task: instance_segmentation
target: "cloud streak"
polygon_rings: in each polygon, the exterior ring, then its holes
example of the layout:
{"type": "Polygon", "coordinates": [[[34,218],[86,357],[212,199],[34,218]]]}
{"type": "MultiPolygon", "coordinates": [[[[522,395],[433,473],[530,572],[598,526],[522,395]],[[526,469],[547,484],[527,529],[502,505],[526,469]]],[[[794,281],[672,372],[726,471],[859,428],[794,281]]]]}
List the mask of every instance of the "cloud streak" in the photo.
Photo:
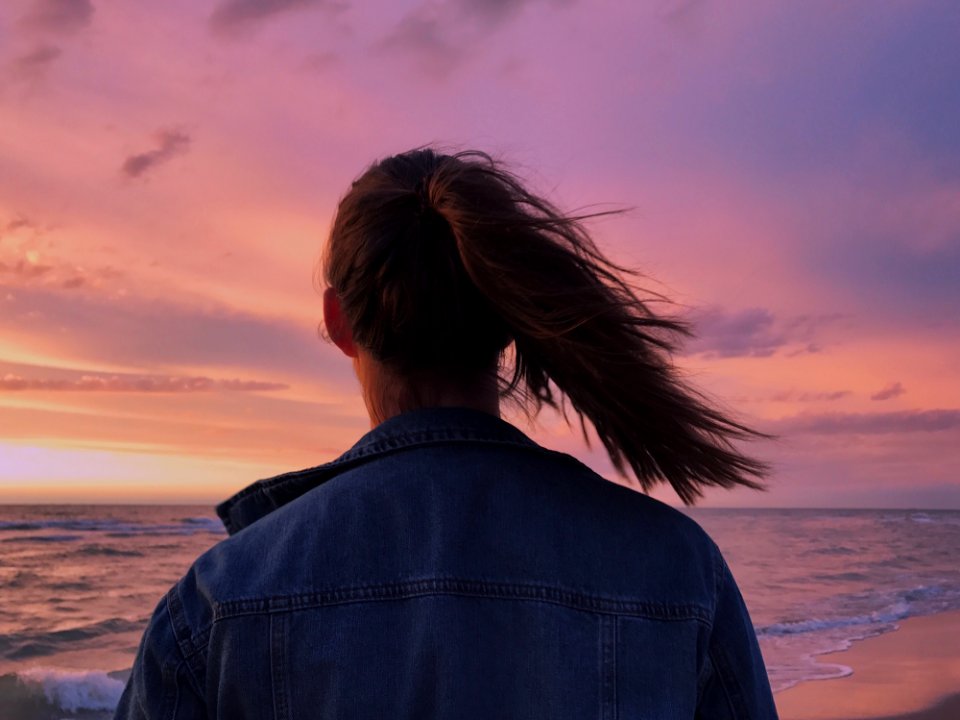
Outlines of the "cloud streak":
{"type": "Polygon", "coordinates": [[[44,44],[38,46],[31,51],[17,57],[13,62],[15,68],[22,73],[32,73],[41,71],[54,62],[62,53],[61,49],[54,45],[44,44]]]}
{"type": "Polygon", "coordinates": [[[127,157],[121,167],[121,172],[129,178],[137,178],[178,156],[187,152],[191,142],[191,137],[181,130],[171,129],[161,129],[156,134],[156,147],[150,150],[127,157]]]}
{"type": "Polygon", "coordinates": [[[22,259],[13,264],[6,264],[0,260],[0,275],[6,275],[14,278],[20,281],[25,281],[29,282],[42,277],[53,270],[53,266],[39,263],[33,263],[22,259]]]}
{"type": "Polygon", "coordinates": [[[815,341],[823,328],[841,318],[842,314],[804,315],[779,321],[769,309],[758,307],[731,312],[717,305],[694,312],[691,317],[696,337],[687,343],[684,351],[692,354],[701,353],[708,357],[768,357],[791,346],[798,346],[789,354],[811,353],[820,352],[821,346],[815,341]]]}
{"type": "Polygon", "coordinates": [[[421,69],[432,76],[443,78],[466,58],[480,50],[479,43],[491,33],[508,22],[534,0],[455,0],[439,4],[427,2],[422,3],[403,16],[393,29],[382,38],[378,45],[381,50],[403,54],[413,58],[421,69]]]}
{"type": "Polygon", "coordinates": [[[779,392],[771,396],[771,400],[778,402],[790,402],[794,401],[805,402],[828,401],[836,401],[848,397],[853,393],[849,390],[845,390],[824,392],[798,392],[794,390],[779,392]]]}
{"type": "Polygon", "coordinates": [[[5,253],[0,247],[0,283],[8,287],[59,287],[64,289],[91,288],[102,288],[110,285],[118,279],[124,277],[124,273],[109,265],[89,267],[82,266],[51,256],[49,252],[41,252],[35,249],[27,249],[21,247],[5,253]]]}
{"type": "Polygon", "coordinates": [[[215,8],[208,21],[211,31],[220,35],[230,35],[249,30],[270,19],[292,12],[317,7],[335,7],[327,0],[225,0],[215,8]]]}
{"type": "Polygon", "coordinates": [[[288,385],[281,383],[232,379],[214,379],[203,376],[123,375],[83,375],[75,379],[26,378],[10,373],[0,377],[0,392],[42,391],[168,393],[188,393],[218,391],[245,392],[273,391],[288,389],[288,385]]]}
{"type": "Polygon", "coordinates": [[[932,409],[930,410],[909,410],[896,412],[803,414],[775,422],[774,432],[786,434],[796,433],[811,434],[887,434],[936,432],[960,428],[960,409],[932,409]]]}
{"type": "Polygon", "coordinates": [[[903,394],[905,390],[899,381],[890,384],[881,390],[871,395],[871,400],[881,401],[897,397],[903,394]]]}
{"type": "Polygon", "coordinates": [[[315,325],[295,322],[285,318],[260,316],[212,303],[201,306],[162,299],[102,293],[77,293],[51,287],[25,287],[16,290],[3,305],[4,312],[0,314],[0,334],[30,338],[34,344],[89,362],[102,362],[133,367],[196,366],[229,367],[266,374],[321,379],[341,386],[355,381],[351,366],[317,337],[315,325]],[[52,338],[49,346],[39,340],[43,337],[52,338]]]}
{"type": "Polygon", "coordinates": [[[30,29],[61,33],[68,33],[77,31],[87,26],[92,22],[95,10],[91,0],[35,0],[30,10],[22,19],[22,24],[30,29]]]}
{"type": "Polygon", "coordinates": [[[403,18],[391,32],[381,40],[378,46],[381,50],[410,55],[417,61],[423,70],[435,76],[446,76],[463,58],[463,46],[452,41],[449,33],[445,31],[444,23],[434,14],[421,7],[403,18]]]}

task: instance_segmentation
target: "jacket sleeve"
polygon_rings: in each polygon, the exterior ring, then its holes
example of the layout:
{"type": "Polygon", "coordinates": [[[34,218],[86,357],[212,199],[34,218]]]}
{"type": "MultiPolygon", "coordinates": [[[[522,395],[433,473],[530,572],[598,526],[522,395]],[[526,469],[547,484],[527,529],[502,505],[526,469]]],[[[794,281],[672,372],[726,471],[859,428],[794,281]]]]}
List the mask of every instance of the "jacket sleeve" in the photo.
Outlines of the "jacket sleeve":
{"type": "Polygon", "coordinates": [[[157,606],[141,640],[133,667],[114,716],[114,720],[204,720],[207,716],[202,697],[195,686],[190,670],[178,644],[169,610],[167,596],[157,606]]]}
{"type": "Polygon", "coordinates": [[[697,720],[777,720],[778,716],[764,663],[754,629],[740,591],[728,566],[717,549],[717,601],[699,685],[700,689],[696,716],[697,720]]]}

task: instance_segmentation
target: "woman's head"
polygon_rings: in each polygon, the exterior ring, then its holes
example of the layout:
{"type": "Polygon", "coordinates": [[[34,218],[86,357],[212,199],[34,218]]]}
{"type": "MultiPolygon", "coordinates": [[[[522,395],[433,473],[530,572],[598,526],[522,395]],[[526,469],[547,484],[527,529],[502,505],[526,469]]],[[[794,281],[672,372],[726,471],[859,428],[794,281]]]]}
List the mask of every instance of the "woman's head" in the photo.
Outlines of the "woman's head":
{"type": "Polygon", "coordinates": [[[727,438],[768,437],[726,418],[681,382],[668,356],[677,347],[671,337],[692,335],[685,322],[655,315],[624,277],[636,274],[612,263],[600,252],[581,222],[591,216],[567,216],[526,189],[520,180],[487,155],[476,150],[448,155],[423,147],[373,163],[340,201],[323,261],[327,331],[343,350],[375,367],[379,383],[364,382],[369,408],[377,406],[377,395],[389,389],[401,410],[432,403],[431,386],[463,391],[465,398],[476,388],[490,387],[535,413],[544,405],[563,408],[568,399],[584,428],[589,420],[621,474],[629,467],[645,490],[660,480],[669,482],[685,502],[693,502],[707,485],[760,487],[745,475],[763,476],[768,465],[739,454],[727,438]],[[496,383],[508,347],[511,365],[496,383]]]}
{"type": "Polygon", "coordinates": [[[339,205],[323,264],[326,284],[336,292],[357,345],[401,375],[470,373],[495,368],[501,352],[510,341],[509,331],[500,316],[472,282],[462,262],[459,246],[464,237],[460,229],[469,210],[463,206],[469,202],[490,212],[504,212],[512,202],[493,178],[484,175],[483,166],[466,157],[445,156],[424,148],[388,158],[371,166],[353,185],[339,205]]]}

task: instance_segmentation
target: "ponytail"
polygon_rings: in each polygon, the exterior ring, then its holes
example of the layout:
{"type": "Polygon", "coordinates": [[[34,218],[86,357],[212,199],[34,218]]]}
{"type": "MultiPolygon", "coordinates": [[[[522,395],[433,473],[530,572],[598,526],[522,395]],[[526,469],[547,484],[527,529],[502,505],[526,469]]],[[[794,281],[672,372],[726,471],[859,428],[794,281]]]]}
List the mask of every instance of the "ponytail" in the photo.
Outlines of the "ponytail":
{"type": "Polygon", "coordinates": [[[618,473],[627,478],[629,469],[644,490],[667,481],[685,504],[694,504],[707,486],[764,488],[758,481],[771,472],[769,464],[740,454],[731,440],[776,437],[749,428],[725,416],[679,378],[669,356],[678,349],[677,337],[694,335],[688,322],[655,314],[624,278],[638,274],[605,258],[581,224],[595,215],[564,215],[546,201],[528,192],[517,178],[484,153],[472,151],[446,156],[421,148],[372,165],[340,203],[324,262],[327,283],[338,292],[358,344],[402,374],[429,371],[455,372],[493,366],[513,342],[512,371],[502,378],[501,391],[534,415],[545,405],[565,412],[568,399],[588,443],[586,421],[590,421],[618,473]]]}

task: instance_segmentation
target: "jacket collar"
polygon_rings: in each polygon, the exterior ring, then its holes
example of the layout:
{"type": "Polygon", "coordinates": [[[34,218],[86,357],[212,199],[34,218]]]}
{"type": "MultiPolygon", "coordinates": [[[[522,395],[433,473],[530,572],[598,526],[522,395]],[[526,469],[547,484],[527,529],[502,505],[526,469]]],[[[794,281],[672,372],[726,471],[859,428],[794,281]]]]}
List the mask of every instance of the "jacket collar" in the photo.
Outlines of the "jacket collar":
{"type": "Polygon", "coordinates": [[[517,444],[538,447],[536,443],[511,424],[497,417],[474,409],[458,407],[435,407],[411,410],[386,420],[361,437],[350,449],[331,462],[302,470],[290,472],[257,481],[218,505],[216,511],[228,532],[232,535],[346,470],[368,462],[383,455],[419,446],[442,443],[477,442],[517,444]]]}

